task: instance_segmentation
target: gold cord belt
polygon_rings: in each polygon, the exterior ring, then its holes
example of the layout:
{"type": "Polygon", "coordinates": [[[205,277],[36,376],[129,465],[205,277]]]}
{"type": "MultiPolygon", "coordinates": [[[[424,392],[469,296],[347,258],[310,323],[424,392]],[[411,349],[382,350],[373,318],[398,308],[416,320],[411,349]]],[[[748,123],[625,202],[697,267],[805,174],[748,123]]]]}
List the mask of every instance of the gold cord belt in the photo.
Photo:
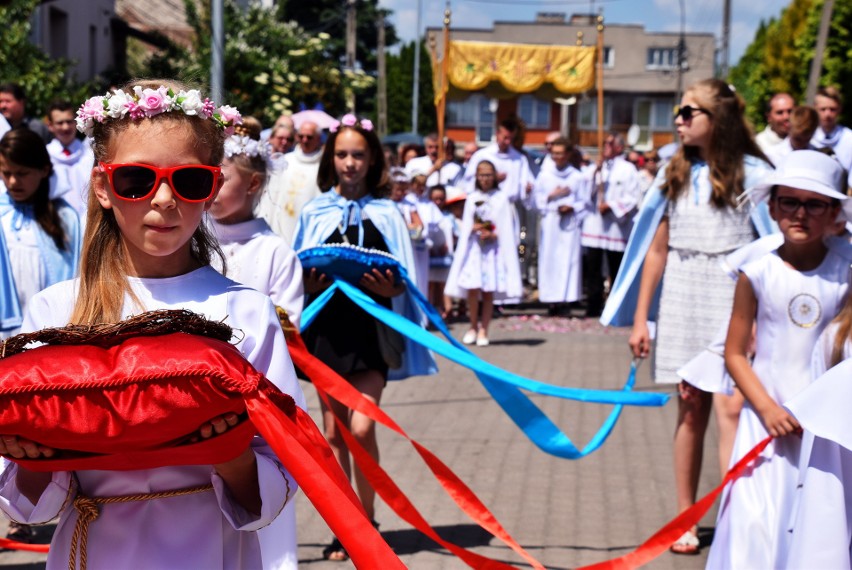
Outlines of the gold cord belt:
{"type": "Polygon", "coordinates": [[[72,506],[77,510],[78,515],[71,541],[69,561],[69,570],[76,570],[78,544],[79,546],[79,570],[86,570],[87,562],[87,541],[89,524],[98,518],[100,505],[131,502],[182,496],[209,491],[213,489],[212,483],[188,488],[152,493],[147,493],[110,497],[88,497],[78,492],[72,506]]]}

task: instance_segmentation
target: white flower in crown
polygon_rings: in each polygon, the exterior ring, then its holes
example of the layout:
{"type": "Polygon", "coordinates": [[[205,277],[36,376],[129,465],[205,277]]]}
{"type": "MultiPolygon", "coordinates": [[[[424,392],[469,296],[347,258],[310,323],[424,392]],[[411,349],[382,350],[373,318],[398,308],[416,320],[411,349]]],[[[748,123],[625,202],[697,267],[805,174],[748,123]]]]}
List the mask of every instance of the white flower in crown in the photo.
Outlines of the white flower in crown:
{"type": "Polygon", "coordinates": [[[129,111],[128,104],[132,102],[132,99],[125,92],[115,89],[112,95],[108,95],[106,99],[107,107],[106,114],[112,118],[120,118],[126,115],[129,111]]]}
{"type": "Polygon", "coordinates": [[[229,158],[238,155],[244,155],[250,157],[260,156],[266,160],[268,159],[272,151],[272,147],[268,142],[255,140],[246,136],[234,135],[227,138],[224,145],[225,156],[229,158]]]}
{"type": "Polygon", "coordinates": [[[187,91],[180,91],[175,99],[176,102],[187,115],[199,115],[204,107],[204,100],[202,100],[200,92],[194,89],[187,91]]]}

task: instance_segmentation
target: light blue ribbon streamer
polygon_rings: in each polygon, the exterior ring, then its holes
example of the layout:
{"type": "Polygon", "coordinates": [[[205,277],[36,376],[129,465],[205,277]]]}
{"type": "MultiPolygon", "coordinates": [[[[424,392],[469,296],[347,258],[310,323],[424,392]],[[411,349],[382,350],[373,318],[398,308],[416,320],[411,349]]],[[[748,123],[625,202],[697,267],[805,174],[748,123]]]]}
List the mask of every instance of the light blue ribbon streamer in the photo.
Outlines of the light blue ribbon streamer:
{"type": "Polygon", "coordinates": [[[579,459],[597,450],[606,440],[616,424],[624,405],[647,406],[663,406],[669,399],[668,394],[652,393],[636,393],[632,391],[635,382],[636,364],[632,364],[629,376],[621,391],[584,389],[556,386],[525,378],[499,368],[480,359],[452,336],[440,317],[401,268],[404,281],[429,319],[450,342],[444,342],[418,325],[380,305],[358,288],[341,280],[337,280],[310,304],[302,313],[302,329],[307,328],[335,292],[339,290],[370,315],[404,335],[449,359],[472,370],[498,404],[534,444],[547,453],[567,459],[579,459]],[[601,427],[582,450],[578,449],[564,433],[520,390],[521,388],[535,393],[591,403],[616,405],[601,427]]]}

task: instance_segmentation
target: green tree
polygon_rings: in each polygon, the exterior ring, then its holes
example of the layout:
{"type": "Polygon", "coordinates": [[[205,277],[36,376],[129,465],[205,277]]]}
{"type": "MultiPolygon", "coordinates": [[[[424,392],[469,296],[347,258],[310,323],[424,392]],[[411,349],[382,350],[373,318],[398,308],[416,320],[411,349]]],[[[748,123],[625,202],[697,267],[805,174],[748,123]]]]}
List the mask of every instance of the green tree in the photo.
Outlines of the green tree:
{"type": "MultiPolygon", "coordinates": [[[[765,125],[764,110],[773,93],[787,91],[799,102],[813,104],[804,100],[811,65],[815,55],[815,47],[824,0],[792,0],[780,17],[761,24],[754,39],[737,65],[731,69],[729,79],[745,99],[747,116],[759,130],[765,125]]],[[[828,41],[824,55],[820,85],[837,85],[846,94],[852,93],[852,70],[848,64],[852,51],[852,44],[848,24],[852,19],[852,0],[837,0],[834,5],[828,41]]],[[[849,123],[852,118],[852,105],[846,105],[841,123],[849,123]]]]}
{"type": "MultiPolygon", "coordinates": [[[[332,60],[341,62],[345,61],[347,0],[286,0],[279,3],[278,14],[282,21],[293,20],[305,29],[313,33],[326,32],[331,38],[327,43],[332,60]]],[[[355,0],[356,18],[356,58],[361,64],[366,72],[372,74],[376,71],[376,53],[378,38],[377,24],[380,14],[384,14],[385,28],[385,46],[392,46],[399,42],[394,26],[389,23],[390,11],[378,7],[378,0],[355,0]]]]}
{"type": "MultiPolygon", "coordinates": [[[[373,79],[363,73],[343,73],[337,65],[329,65],[328,34],[322,33],[311,35],[296,23],[279,21],[274,10],[262,8],[255,2],[243,11],[233,0],[226,0],[224,6],[225,44],[224,48],[225,86],[228,93],[228,103],[237,106],[244,114],[253,115],[266,124],[272,123],[282,112],[298,110],[300,103],[310,108],[321,102],[330,114],[341,114],[344,110],[345,96],[348,90],[363,91],[373,84],[373,79]]],[[[194,0],[184,0],[188,23],[194,31],[192,44],[187,50],[174,44],[150,57],[148,68],[152,75],[175,76],[198,83],[207,82],[211,57],[211,37],[209,5],[199,8],[194,0]]]]}
{"type": "Polygon", "coordinates": [[[73,62],[66,59],[52,59],[39,48],[30,42],[31,16],[39,2],[35,0],[11,0],[0,7],[0,27],[3,31],[0,45],[0,83],[15,82],[22,87],[27,96],[27,113],[33,116],[43,116],[50,103],[57,99],[64,99],[76,102],[84,99],[93,89],[91,85],[77,85],[67,80],[69,68],[73,62]]]}
{"type": "MultiPolygon", "coordinates": [[[[412,88],[414,73],[414,42],[403,45],[398,55],[389,55],[386,60],[387,82],[388,127],[389,132],[407,132],[411,130],[412,88]]],[[[436,131],[437,125],[433,84],[431,58],[425,47],[421,41],[420,61],[418,115],[418,133],[426,133],[436,131]]]]}

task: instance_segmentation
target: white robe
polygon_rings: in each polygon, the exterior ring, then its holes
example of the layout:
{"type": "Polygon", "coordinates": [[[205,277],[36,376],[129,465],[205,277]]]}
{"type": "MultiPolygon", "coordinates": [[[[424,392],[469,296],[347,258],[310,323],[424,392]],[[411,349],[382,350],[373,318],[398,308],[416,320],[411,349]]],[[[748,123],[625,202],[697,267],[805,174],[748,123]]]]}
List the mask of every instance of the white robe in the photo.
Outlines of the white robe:
{"type": "MultiPolygon", "coordinates": [[[[429,175],[426,180],[426,187],[429,188],[438,184],[449,185],[453,185],[461,172],[461,166],[454,162],[448,161],[438,170],[429,175]]],[[[428,155],[411,159],[406,163],[405,168],[406,173],[411,176],[417,173],[427,173],[432,169],[434,164],[432,160],[428,155]]]]}
{"type": "Polygon", "coordinates": [[[764,153],[768,154],[771,148],[781,143],[785,139],[780,136],[767,125],[764,129],[755,136],[755,141],[764,153]]]}
{"type": "Polygon", "coordinates": [[[498,174],[505,174],[505,178],[499,185],[500,191],[505,193],[510,202],[516,202],[526,196],[526,186],[535,182],[527,157],[512,147],[505,153],[501,152],[496,144],[492,144],[479,150],[473,154],[464,173],[463,182],[463,189],[469,194],[475,190],[475,181],[476,169],[480,161],[486,160],[493,163],[498,174]]]}
{"type": "Polygon", "coordinates": [[[87,205],[89,184],[94,163],[94,156],[90,146],[85,143],[75,139],[68,148],[70,154],[66,156],[63,151],[63,145],[55,137],[46,147],[50,156],[55,173],[60,180],[60,184],[68,189],[61,197],[72,206],[79,215],[81,220],[85,220],[87,205]]]}
{"type": "Polygon", "coordinates": [[[790,523],[790,545],[787,563],[789,568],[811,568],[852,569],[852,437],[852,426],[849,422],[848,403],[852,397],[849,380],[852,369],[852,344],[848,338],[843,344],[840,364],[827,371],[837,331],[838,324],[832,323],[821,335],[813,352],[812,369],[816,381],[784,405],[794,415],[804,430],[800,461],[799,482],[790,523]]]}
{"type": "Polygon", "coordinates": [[[445,294],[457,298],[466,298],[468,289],[481,289],[494,293],[494,299],[508,303],[517,303],[524,296],[517,250],[512,232],[512,207],[505,194],[499,191],[484,192],[477,190],[468,195],[463,213],[461,230],[445,287],[445,294]],[[482,247],[473,231],[474,215],[478,207],[484,203],[488,205],[489,215],[486,219],[495,225],[496,242],[482,247]],[[482,284],[487,281],[493,281],[493,289],[490,283],[482,284]],[[490,269],[486,269],[487,262],[490,269]]]}
{"type": "MultiPolygon", "coordinates": [[[[757,301],[755,354],[752,367],[770,397],[781,405],[811,384],[811,356],[819,335],[842,306],[848,288],[849,264],[844,258],[829,250],[820,266],[813,271],[799,272],[786,265],[776,253],[769,254],[741,268],[752,285],[757,301]]],[[[784,568],[789,546],[788,526],[795,500],[802,439],[797,433],[773,440],[760,455],[749,472],[726,487],[722,494],[713,544],[707,562],[707,569],[756,568],[784,568]]],[[[769,434],[758,414],[747,401],[741,412],[731,459],[731,466],[769,434]]]]}
{"type": "MultiPolygon", "coordinates": [[[[215,490],[184,496],[102,506],[98,519],[90,524],[88,532],[88,568],[164,569],[183,568],[221,569],[294,567],[296,552],[287,552],[278,537],[262,538],[255,532],[271,523],[296,491],[295,481],[286,473],[268,445],[258,435],[251,444],[256,456],[262,506],[260,516],[252,515],[234,503],[220,478],[209,465],[166,467],[133,471],[78,471],[75,475],[87,496],[103,497],[171,490],[212,483],[215,490]]],[[[251,363],[304,409],[305,402],[271,301],[265,295],[230,281],[208,266],[180,276],[158,279],[128,278],[144,309],[187,309],[213,320],[221,320],[242,332],[237,347],[251,363]]],[[[12,519],[27,523],[45,523],[60,516],[47,561],[48,570],[67,568],[76,512],[67,506],[73,473],[54,471],[52,480],[35,506],[20,494],[15,481],[16,464],[4,460],[4,470],[0,478],[0,508],[12,519]]],[[[22,329],[28,331],[67,324],[77,295],[77,280],[62,282],[39,293],[30,302],[22,329]]],[[[143,312],[127,298],[123,312],[124,317],[143,312]]]]}
{"type": "Polygon", "coordinates": [[[838,124],[830,137],[825,133],[821,127],[817,128],[811,140],[811,145],[815,148],[819,149],[825,147],[830,147],[833,151],[837,159],[847,172],[852,171],[852,129],[838,124]]]}
{"type": "Polygon", "coordinates": [[[285,154],[283,158],[286,162],[286,169],[272,172],[255,210],[257,216],[266,220],[273,232],[282,237],[288,244],[292,244],[296,226],[302,209],[307,202],[320,195],[320,189],[317,183],[317,176],[322,153],[321,149],[307,156],[298,145],[292,152],[285,154]]]}
{"type": "Polygon", "coordinates": [[[211,219],[211,226],[225,255],[226,271],[225,275],[231,279],[268,295],[276,305],[286,310],[290,320],[298,330],[304,301],[302,269],[297,256],[291,247],[281,238],[272,231],[265,220],[256,218],[242,223],[223,225],[211,219]]]}
{"type": "Polygon", "coordinates": [[[430,251],[435,243],[446,239],[442,223],[444,216],[438,207],[426,196],[420,196],[410,193],[405,196],[404,202],[410,207],[415,208],[423,224],[422,240],[412,240],[415,261],[417,269],[417,282],[418,288],[428,299],[429,293],[428,289],[430,261],[430,251]]]}
{"type": "Polygon", "coordinates": [[[560,171],[551,163],[550,167],[541,169],[533,193],[533,201],[541,217],[538,259],[538,281],[539,301],[546,303],[574,302],[580,299],[582,294],[582,252],[580,240],[582,221],[591,209],[589,180],[578,170],[570,165],[560,171]],[[569,195],[549,200],[549,194],[558,187],[566,187],[571,190],[569,195]],[[564,215],[559,213],[558,208],[563,205],[572,206],[573,212],[564,215]]]}
{"type": "Polygon", "coordinates": [[[614,251],[624,251],[632,228],[634,215],[643,195],[643,188],[636,168],[621,156],[604,162],[601,170],[592,181],[591,195],[592,207],[588,216],[584,219],[582,231],[582,245],[586,247],[614,251]],[[598,201],[606,202],[611,209],[607,214],[601,214],[598,209],[598,201]],[[599,186],[603,187],[603,197],[599,196],[599,186]]]}

